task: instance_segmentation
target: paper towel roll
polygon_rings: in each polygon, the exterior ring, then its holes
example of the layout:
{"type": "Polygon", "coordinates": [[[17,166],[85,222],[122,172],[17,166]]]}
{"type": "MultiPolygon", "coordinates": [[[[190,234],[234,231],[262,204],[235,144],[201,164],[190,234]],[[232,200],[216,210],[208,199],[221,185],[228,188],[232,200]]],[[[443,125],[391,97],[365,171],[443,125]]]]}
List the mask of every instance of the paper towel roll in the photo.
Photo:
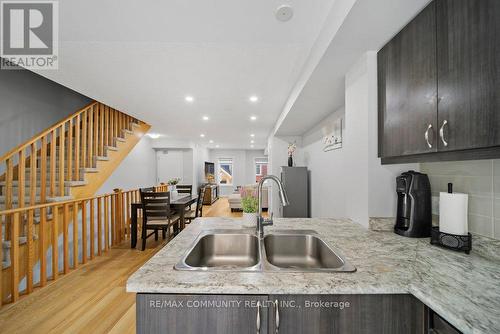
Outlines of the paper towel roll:
{"type": "Polygon", "coordinates": [[[439,224],[439,228],[440,232],[458,235],[467,235],[468,231],[468,194],[458,193],[451,193],[441,192],[440,195],[439,224]]]}

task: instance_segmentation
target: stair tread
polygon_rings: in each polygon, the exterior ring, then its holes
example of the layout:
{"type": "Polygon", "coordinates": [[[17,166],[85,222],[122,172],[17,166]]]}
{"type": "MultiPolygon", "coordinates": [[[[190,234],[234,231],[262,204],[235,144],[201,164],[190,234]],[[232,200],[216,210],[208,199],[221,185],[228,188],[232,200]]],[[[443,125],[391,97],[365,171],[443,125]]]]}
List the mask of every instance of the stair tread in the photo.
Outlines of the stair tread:
{"type": "MultiPolygon", "coordinates": [[[[66,196],[58,196],[54,197],[46,196],[46,202],[49,203],[68,200],[72,200],[74,198],[73,197],[69,195],[64,195],[66,196]]],[[[12,202],[14,203],[18,203],[18,197],[19,196],[16,195],[12,196],[12,202]]],[[[28,206],[30,197],[31,196],[27,195],[25,197],[25,206],[28,206]]],[[[0,195],[0,203],[5,203],[6,196],[2,195],[0,195]]],[[[40,200],[40,195],[36,195],[38,196],[35,196],[35,201],[36,201],[38,205],[40,200]]]]}
{"type": "MultiPolygon", "coordinates": [[[[2,247],[5,249],[11,248],[11,240],[3,240],[2,243],[2,247]]],[[[19,236],[18,239],[19,245],[22,245],[27,243],[27,236],[19,236]]],[[[38,238],[38,236],[37,235],[33,233],[33,240],[37,240],[38,238]]]]}
{"type": "Polygon", "coordinates": [[[46,199],[47,203],[51,203],[64,201],[73,200],[74,198],[73,196],[67,195],[66,196],[62,196],[48,197],[46,199]]]}
{"type": "MultiPolygon", "coordinates": [[[[88,181],[81,180],[77,180],[75,181],[64,181],[64,183],[66,187],[71,186],[79,186],[88,184],[88,181]]],[[[12,183],[13,188],[17,188],[19,181],[15,179],[12,183]]],[[[0,181],[0,187],[5,187],[6,185],[6,181],[0,181]]],[[[36,187],[40,187],[41,183],[39,179],[37,179],[36,187]]],[[[26,180],[24,185],[28,186],[31,184],[30,180],[26,180]]],[[[51,186],[48,179],[46,183],[47,184],[47,188],[51,186]]]]}
{"type": "MultiPolygon", "coordinates": [[[[92,167],[87,167],[83,168],[80,168],[80,172],[90,172],[88,173],[94,172],[98,172],[99,170],[99,169],[92,167]]],[[[26,167],[25,169],[25,173],[27,173],[31,172],[31,168],[30,167],[26,167]]],[[[57,176],[57,175],[60,170],[61,169],[57,168],[55,169],[56,173],[56,178],[57,176]]],[[[37,172],[39,175],[41,171],[40,168],[36,168],[37,172]]],[[[67,167],[65,167],[64,170],[66,172],[68,171],[67,167]]],[[[47,174],[50,174],[50,172],[48,168],[47,170],[47,174]]],[[[71,169],[74,170],[74,168],[71,169]]]]}

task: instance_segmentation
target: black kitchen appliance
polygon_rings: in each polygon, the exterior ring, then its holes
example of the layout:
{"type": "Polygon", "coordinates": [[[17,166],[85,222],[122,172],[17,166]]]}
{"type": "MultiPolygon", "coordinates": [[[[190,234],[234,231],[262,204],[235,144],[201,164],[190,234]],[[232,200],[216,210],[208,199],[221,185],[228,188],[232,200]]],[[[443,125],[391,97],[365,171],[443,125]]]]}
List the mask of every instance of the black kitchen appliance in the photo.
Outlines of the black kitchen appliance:
{"type": "Polygon", "coordinates": [[[396,178],[397,206],[397,214],[396,223],[394,228],[394,232],[402,236],[419,238],[422,237],[430,237],[431,233],[432,223],[431,190],[430,183],[427,175],[425,174],[413,171],[409,171],[403,173],[396,178]]]}

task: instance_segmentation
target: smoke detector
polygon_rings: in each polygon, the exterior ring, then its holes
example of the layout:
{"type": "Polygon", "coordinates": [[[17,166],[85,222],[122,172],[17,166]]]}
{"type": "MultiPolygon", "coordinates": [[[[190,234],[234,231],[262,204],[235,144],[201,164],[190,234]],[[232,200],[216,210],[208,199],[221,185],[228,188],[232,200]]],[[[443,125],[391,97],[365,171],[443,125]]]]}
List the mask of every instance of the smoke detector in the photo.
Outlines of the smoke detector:
{"type": "Polygon", "coordinates": [[[283,5],[279,7],[278,7],[275,13],[277,20],[284,22],[289,21],[293,16],[293,8],[287,5],[283,5]]]}

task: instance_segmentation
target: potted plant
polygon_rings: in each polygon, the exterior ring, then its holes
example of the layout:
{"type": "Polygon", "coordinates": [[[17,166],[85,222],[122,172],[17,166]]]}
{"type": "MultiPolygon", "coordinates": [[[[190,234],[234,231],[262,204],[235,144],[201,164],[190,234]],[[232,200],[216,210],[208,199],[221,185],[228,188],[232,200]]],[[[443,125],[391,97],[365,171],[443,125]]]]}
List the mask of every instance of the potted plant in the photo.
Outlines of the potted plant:
{"type": "Polygon", "coordinates": [[[167,181],[168,186],[168,190],[172,193],[176,193],[176,185],[180,182],[180,178],[173,178],[167,181]]]}
{"type": "Polygon", "coordinates": [[[295,142],[293,143],[289,143],[288,148],[288,166],[291,167],[293,166],[293,155],[296,150],[297,147],[295,142]]]}
{"type": "Polygon", "coordinates": [[[255,227],[257,222],[258,201],[256,188],[253,187],[249,188],[242,187],[240,190],[242,210],[243,210],[243,226],[248,227],[255,227]]]}

